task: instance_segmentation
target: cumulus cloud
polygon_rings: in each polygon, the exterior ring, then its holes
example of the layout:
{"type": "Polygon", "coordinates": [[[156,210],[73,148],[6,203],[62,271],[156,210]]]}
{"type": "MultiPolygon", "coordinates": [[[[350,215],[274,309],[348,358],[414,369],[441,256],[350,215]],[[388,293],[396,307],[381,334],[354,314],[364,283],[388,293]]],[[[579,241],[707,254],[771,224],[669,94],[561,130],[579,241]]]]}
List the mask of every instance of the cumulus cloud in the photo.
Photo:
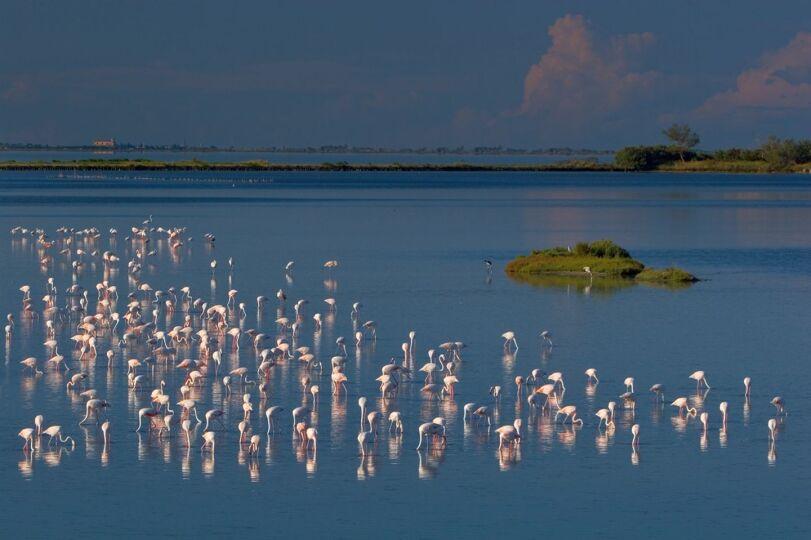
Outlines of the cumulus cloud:
{"type": "Polygon", "coordinates": [[[735,88],[716,94],[705,101],[697,111],[700,115],[707,116],[719,115],[731,112],[784,112],[792,110],[811,108],[811,33],[800,32],[783,48],[763,56],[756,66],[741,73],[737,78],[735,88]]]}
{"type": "Polygon", "coordinates": [[[552,44],[536,64],[530,67],[525,77],[522,103],[516,114],[520,116],[540,116],[566,119],[575,122],[603,118],[627,107],[630,103],[650,96],[659,77],[656,71],[639,69],[637,65],[642,55],[655,41],[652,33],[625,34],[602,39],[595,35],[587,21],[580,15],[566,15],[555,22],[548,31],[552,44]]]}

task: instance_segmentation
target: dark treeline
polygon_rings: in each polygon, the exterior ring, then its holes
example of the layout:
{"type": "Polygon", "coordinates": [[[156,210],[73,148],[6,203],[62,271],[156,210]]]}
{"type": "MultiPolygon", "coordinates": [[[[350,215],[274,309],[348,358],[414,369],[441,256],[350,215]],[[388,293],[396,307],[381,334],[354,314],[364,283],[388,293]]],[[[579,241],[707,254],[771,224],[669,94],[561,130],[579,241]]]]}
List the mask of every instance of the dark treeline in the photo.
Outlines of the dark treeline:
{"type": "Polygon", "coordinates": [[[559,155],[563,156],[584,155],[601,155],[612,154],[613,150],[602,150],[585,148],[555,147],[531,149],[499,146],[477,146],[468,148],[464,146],[448,147],[380,147],[345,145],[295,146],[242,147],[232,146],[190,146],[177,144],[159,145],[124,143],[117,142],[111,147],[99,147],[92,145],[46,145],[26,143],[0,143],[0,151],[16,150],[21,151],[65,151],[138,152],[148,151],[157,152],[245,152],[268,153],[308,153],[331,154],[429,154],[470,155],[559,155]]]}
{"type": "Polygon", "coordinates": [[[658,170],[708,171],[713,170],[737,172],[757,172],[806,170],[811,169],[811,140],[782,139],[772,136],[757,148],[729,148],[712,151],[702,151],[693,149],[700,141],[700,137],[687,126],[675,124],[663,132],[670,141],[669,145],[631,146],[620,149],[615,155],[614,165],[619,169],[635,171],[658,170]]]}

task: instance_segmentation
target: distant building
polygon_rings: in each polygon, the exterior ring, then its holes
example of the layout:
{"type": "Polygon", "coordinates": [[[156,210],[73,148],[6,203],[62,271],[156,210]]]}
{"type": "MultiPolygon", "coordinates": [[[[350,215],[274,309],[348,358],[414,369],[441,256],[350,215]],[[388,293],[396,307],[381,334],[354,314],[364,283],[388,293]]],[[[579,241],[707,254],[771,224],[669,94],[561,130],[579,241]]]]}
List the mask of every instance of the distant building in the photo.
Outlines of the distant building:
{"type": "Polygon", "coordinates": [[[93,141],[93,146],[99,148],[113,148],[117,145],[115,139],[112,138],[108,139],[98,139],[93,141]]]}

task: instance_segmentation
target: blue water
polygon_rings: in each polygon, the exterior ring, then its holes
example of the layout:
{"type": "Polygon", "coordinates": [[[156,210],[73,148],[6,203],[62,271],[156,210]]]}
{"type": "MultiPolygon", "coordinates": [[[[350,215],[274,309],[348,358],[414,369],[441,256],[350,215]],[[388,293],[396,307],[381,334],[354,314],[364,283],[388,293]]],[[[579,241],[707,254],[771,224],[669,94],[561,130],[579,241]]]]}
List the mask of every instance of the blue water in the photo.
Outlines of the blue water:
{"type": "MultiPolygon", "coordinates": [[[[807,537],[811,530],[803,499],[811,481],[806,459],[811,423],[802,405],[808,400],[808,299],[811,292],[811,185],[807,177],[644,174],[272,174],[87,174],[1,173],[0,184],[1,310],[16,315],[17,329],[0,362],[0,479],[5,492],[0,517],[9,536],[51,537],[57,528],[87,537],[268,535],[316,537],[491,537],[514,533],[561,538],[683,536],[807,537]],[[324,374],[310,374],[323,391],[313,421],[320,433],[317,459],[292,439],[289,411],[305,399],[298,384],[303,371],[294,361],[273,368],[270,397],[260,405],[257,389],[249,389],[256,411],[275,404],[285,407],[280,432],[268,441],[261,411],[253,417],[254,432],[263,435],[260,456],[253,460],[237,447],[241,391],[226,399],[221,382],[209,379],[196,394],[200,409],[223,408],[229,432],[219,432],[214,459],[199,452],[201,428],[188,452],[176,426],[168,440],[133,432],[149,393],[128,390],[122,358],[146,358],[144,343],[120,353],[115,369],[105,367],[109,336],[99,339],[99,361],[80,363],[69,344],[75,328],[59,327],[60,351],[111,404],[112,444],[104,454],[97,426],[77,427],[85,409],[81,397],[65,390],[66,375],[48,371],[38,379],[22,372],[18,362],[28,356],[46,359],[44,322],[22,319],[19,286],[30,283],[37,308],[49,275],[63,292],[71,283],[71,267],[65,256],[54,252],[54,264],[43,270],[33,240],[8,233],[13,226],[42,227],[54,238],[59,225],[100,228],[99,250],[113,249],[122,259],[118,270],[106,277],[123,292],[135,287],[125,268],[136,247],[124,239],[130,226],[140,224],[151,213],[156,227],[185,226],[189,240],[175,254],[156,232],[151,247],[157,251],[140,276],[156,290],[190,285],[194,296],[222,303],[232,287],[248,308],[241,326],[275,332],[276,301],[257,314],[254,297],[286,290],[288,316],[296,299],[309,299],[298,345],[309,345],[325,364],[324,374]],[[508,279],[502,267],[514,255],[536,248],[610,237],[652,266],[681,265],[704,280],[682,290],[576,278],[528,284],[508,279]],[[419,395],[421,376],[403,384],[398,399],[383,403],[374,380],[413,328],[416,332],[416,367],[425,362],[427,349],[449,340],[465,341],[455,400],[431,401],[419,395]],[[565,373],[567,403],[577,405],[584,427],[561,426],[515,399],[515,375],[527,376],[533,368],[565,373]],[[378,340],[348,350],[348,397],[330,397],[329,363],[336,337],[353,335],[350,307],[355,300],[363,303],[362,319],[378,321],[378,340]],[[522,417],[525,431],[519,451],[499,457],[497,436],[462,423],[462,406],[469,401],[491,405],[489,386],[505,387],[494,418],[498,426],[522,417]],[[373,410],[402,411],[407,429],[401,439],[382,434],[372,456],[361,459],[357,442],[360,394],[368,397],[373,410]],[[16,433],[40,413],[78,440],[76,450],[23,452],[16,433]],[[637,410],[620,409],[614,433],[599,432],[593,412],[621,394],[625,377],[636,377],[637,410]],[[443,451],[416,452],[418,425],[437,416],[447,419],[448,445],[443,451]],[[682,394],[711,418],[706,439],[696,418],[680,419],[669,402],[682,394]],[[784,396],[789,414],[780,421],[776,444],[771,448],[766,424],[775,412],[769,401],[776,394],[784,396]],[[325,297],[337,299],[337,313],[315,334],[310,316],[326,312],[325,297]],[[516,355],[504,355],[500,333],[515,330],[520,347],[516,355]],[[712,390],[697,395],[690,372],[705,369],[712,390]],[[666,384],[666,405],[656,405],[646,390],[654,383],[666,384]],[[729,426],[719,432],[719,401],[729,402],[729,426]],[[641,447],[632,453],[630,425],[640,424],[641,447]],[[601,383],[589,388],[583,371],[596,367],[601,383]],[[555,347],[543,348],[538,333],[550,329],[555,347]],[[750,403],[743,400],[743,377],[754,381],[750,403]],[[290,281],[281,270],[288,259],[297,261],[290,281]],[[341,264],[329,275],[320,267],[330,258],[341,264]],[[492,278],[486,276],[484,257],[496,263],[492,278]],[[202,241],[206,232],[216,233],[216,247],[202,241]],[[230,255],[237,265],[229,278],[225,262],[230,255]],[[220,264],[213,280],[208,264],[215,257],[220,264]],[[107,231],[112,226],[121,231],[113,244],[107,231]]],[[[162,379],[175,400],[184,372],[171,366],[148,371],[150,391],[162,379]]],[[[103,276],[102,263],[89,259],[76,280],[94,293],[103,276]]],[[[245,344],[238,354],[224,353],[223,367],[256,366],[254,349],[245,344]]],[[[160,328],[182,323],[183,313],[158,318],[160,328]]]]}

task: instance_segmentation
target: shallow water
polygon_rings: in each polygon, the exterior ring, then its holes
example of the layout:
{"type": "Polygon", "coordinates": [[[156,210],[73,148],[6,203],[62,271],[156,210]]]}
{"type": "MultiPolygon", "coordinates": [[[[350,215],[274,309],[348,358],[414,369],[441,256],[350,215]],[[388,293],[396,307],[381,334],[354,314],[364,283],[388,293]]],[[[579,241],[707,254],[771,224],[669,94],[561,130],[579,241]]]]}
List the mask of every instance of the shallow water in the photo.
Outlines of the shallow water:
{"type": "MultiPolygon", "coordinates": [[[[257,176],[219,174],[45,175],[41,173],[0,174],[0,256],[4,286],[0,291],[0,310],[16,314],[17,329],[0,362],[0,449],[4,530],[24,536],[50,536],[56,527],[89,536],[268,534],[310,536],[490,537],[507,531],[573,537],[721,535],[806,537],[811,531],[803,496],[811,481],[806,459],[810,423],[801,405],[807,399],[808,301],[811,286],[811,185],[807,178],[774,176],[403,174],[277,174],[260,187],[240,183],[257,176]],[[58,253],[48,272],[41,269],[33,241],[8,234],[15,225],[44,227],[54,237],[57,226],[98,227],[103,233],[97,248],[114,250],[124,261],[108,279],[122,291],[130,289],[125,264],[135,252],[125,233],[152,213],[155,226],[185,226],[194,239],[173,255],[165,241],[154,239],[156,254],[141,276],[157,290],[190,285],[193,295],[221,303],[232,286],[248,307],[242,327],[273,330],[277,304],[271,300],[258,321],[254,297],[286,289],[289,314],[296,299],[309,299],[299,345],[311,345],[327,369],[311,378],[323,389],[314,422],[320,432],[317,459],[293,441],[288,411],[302,403],[301,368],[292,361],[274,368],[269,404],[286,407],[280,431],[268,442],[261,413],[254,417],[254,430],[264,438],[257,461],[238,451],[235,425],[241,412],[239,389],[227,400],[219,380],[197,391],[201,410],[225,408],[228,433],[220,433],[214,459],[200,454],[199,442],[188,452],[177,432],[163,440],[132,432],[149,394],[128,391],[124,367],[105,368],[109,338],[101,339],[98,363],[81,363],[92,387],[111,402],[112,444],[104,454],[96,426],[78,427],[84,403],[65,389],[66,376],[49,371],[37,379],[21,372],[18,362],[29,355],[44,360],[44,322],[22,320],[19,285],[31,283],[36,307],[48,276],[54,276],[61,292],[71,284],[70,264],[58,253]],[[537,247],[610,237],[652,266],[681,265],[705,280],[683,289],[573,279],[528,284],[509,280],[501,270],[510,257],[537,247]],[[416,333],[416,366],[424,363],[427,349],[449,340],[465,341],[456,397],[438,403],[419,396],[421,377],[403,384],[398,398],[383,404],[374,379],[413,329],[416,333]],[[559,426],[515,399],[514,377],[535,369],[565,374],[565,402],[577,405],[584,427],[559,426]],[[491,404],[487,389],[496,383],[505,388],[494,422],[502,426],[521,416],[525,432],[518,452],[500,457],[495,434],[462,424],[462,406],[468,402],[491,404]],[[329,362],[337,336],[352,337],[351,303],[363,302],[362,319],[378,321],[378,340],[348,351],[349,397],[329,396],[329,362]],[[407,428],[401,440],[383,434],[371,457],[360,459],[358,395],[365,395],[376,410],[402,410],[407,428]],[[22,452],[17,432],[40,413],[78,440],[76,450],[22,452]],[[636,377],[637,410],[620,410],[614,433],[598,432],[593,412],[623,392],[625,376],[636,377]],[[418,424],[441,414],[448,422],[448,446],[441,452],[416,452],[418,424]],[[696,418],[681,421],[669,403],[680,394],[711,415],[706,439],[696,418]],[[790,414],[781,421],[776,445],[771,452],[766,421],[775,415],[769,399],[782,394],[790,414]],[[330,295],[339,307],[317,335],[309,321],[330,295]],[[500,333],[515,330],[520,347],[515,356],[504,356],[500,333]],[[667,405],[656,405],[646,389],[656,382],[666,384],[667,405]],[[704,369],[712,389],[698,395],[689,374],[704,369]],[[727,433],[719,432],[720,401],[730,402],[727,433]],[[640,424],[641,446],[632,454],[630,425],[640,424]],[[748,406],[743,397],[742,377],[751,376],[754,388],[748,406]],[[589,388],[583,370],[596,367],[601,383],[589,388]],[[555,347],[543,348],[538,333],[550,329],[555,347]],[[328,276],[320,265],[333,257],[341,266],[328,276]],[[291,282],[281,272],[287,260],[297,261],[291,282]],[[208,262],[215,257],[221,263],[212,281],[208,262]],[[224,262],[231,255],[237,264],[230,279],[224,262]],[[216,233],[215,248],[202,241],[205,232],[216,233]],[[111,226],[122,232],[112,246],[107,231],[111,226]],[[496,262],[489,280],[483,258],[496,262]]],[[[224,354],[223,367],[256,366],[253,348],[244,345],[239,354],[224,354]]],[[[89,261],[77,281],[94,293],[104,267],[89,261]]],[[[163,377],[174,397],[184,372],[156,367],[150,389],[163,377]]],[[[60,351],[67,356],[72,328],[59,331],[60,351]]],[[[142,344],[122,353],[128,359],[148,356],[142,344]]],[[[160,314],[159,327],[183,321],[160,314]]],[[[77,352],[68,363],[79,369],[77,352]]]]}

